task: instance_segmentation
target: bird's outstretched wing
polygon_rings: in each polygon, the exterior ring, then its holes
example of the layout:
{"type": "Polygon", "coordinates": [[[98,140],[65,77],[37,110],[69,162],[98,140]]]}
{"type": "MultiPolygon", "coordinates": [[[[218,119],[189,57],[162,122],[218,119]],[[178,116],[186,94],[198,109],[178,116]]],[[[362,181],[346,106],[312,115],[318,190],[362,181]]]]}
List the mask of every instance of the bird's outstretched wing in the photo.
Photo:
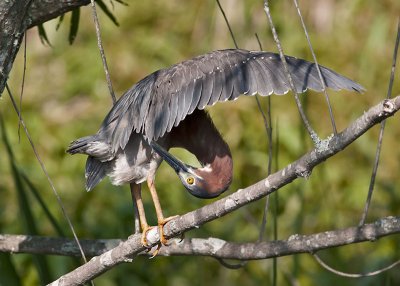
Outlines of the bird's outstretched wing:
{"type": "MultiPolygon", "coordinates": [[[[280,95],[287,93],[290,89],[281,59],[277,53],[261,52],[234,49],[211,52],[177,64],[169,68],[156,71],[137,83],[120,98],[105,119],[99,133],[104,132],[111,141],[113,152],[120,148],[124,148],[132,132],[142,133],[149,140],[156,140],[176,126],[189,114],[193,112],[196,108],[201,109],[208,105],[212,105],[219,101],[234,100],[242,94],[247,95],[253,95],[257,93],[263,96],[267,96],[274,93],[280,95]]],[[[322,87],[315,64],[304,60],[286,56],[286,59],[297,93],[301,93],[309,89],[322,92],[322,87]]],[[[336,90],[342,89],[360,92],[364,90],[361,85],[327,68],[320,66],[321,73],[327,87],[336,90]]]]}

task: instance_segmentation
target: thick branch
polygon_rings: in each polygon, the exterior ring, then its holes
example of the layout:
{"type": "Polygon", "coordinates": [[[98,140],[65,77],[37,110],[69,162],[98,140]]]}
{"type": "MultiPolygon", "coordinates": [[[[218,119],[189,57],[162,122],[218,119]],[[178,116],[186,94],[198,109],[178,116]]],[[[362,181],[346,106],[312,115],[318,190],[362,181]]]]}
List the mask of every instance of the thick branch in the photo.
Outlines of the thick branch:
{"type": "MultiPolygon", "coordinates": [[[[305,155],[298,160],[279,171],[269,176],[265,179],[257,183],[210,204],[172,220],[164,226],[164,232],[167,237],[174,237],[179,235],[184,232],[229,213],[244,205],[257,200],[279,189],[299,177],[308,177],[315,166],[342,150],[367,131],[371,127],[396,113],[400,108],[400,95],[395,98],[390,100],[386,100],[371,108],[355,121],[347,128],[342,132],[324,142],[319,149],[315,149],[305,155]]],[[[140,241],[140,237],[136,235],[129,238],[113,249],[108,251],[101,255],[93,258],[87,263],[66,274],[56,281],[51,285],[80,285],[96,277],[110,269],[116,265],[126,261],[130,261],[132,257],[145,250],[140,241]]],[[[147,235],[148,242],[154,245],[158,242],[158,235],[155,227],[147,235]]]]}
{"type": "MultiPolygon", "coordinates": [[[[400,217],[386,217],[360,227],[354,227],[338,230],[327,231],[310,235],[292,235],[286,240],[282,240],[266,242],[242,243],[229,242],[215,238],[202,239],[196,238],[185,239],[182,243],[177,239],[172,242],[168,247],[162,247],[158,255],[169,256],[207,256],[224,259],[253,260],[284,256],[302,253],[314,253],[320,250],[339,246],[368,241],[375,241],[385,236],[393,234],[400,233],[400,217]]],[[[80,256],[80,252],[74,239],[44,237],[23,235],[0,235],[0,252],[25,253],[55,255],[80,256]]],[[[89,256],[97,256],[118,246],[123,241],[118,239],[106,239],[102,240],[80,240],[84,251],[89,256]]]]}
{"type": "Polygon", "coordinates": [[[44,1],[26,0],[11,0],[9,1],[0,1],[0,95],[2,94],[14,61],[20,47],[24,34],[27,29],[57,17],[76,8],[90,3],[90,0],[48,0],[44,1]]]}
{"type": "Polygon", "coordinates": [[[58,17],[79,7],[90,4],[90,0],[49,0],[45,1],[34,1],[30,9],[29,13],[29,17],[28,28],[30,28],[38,25],[58,17]]]}

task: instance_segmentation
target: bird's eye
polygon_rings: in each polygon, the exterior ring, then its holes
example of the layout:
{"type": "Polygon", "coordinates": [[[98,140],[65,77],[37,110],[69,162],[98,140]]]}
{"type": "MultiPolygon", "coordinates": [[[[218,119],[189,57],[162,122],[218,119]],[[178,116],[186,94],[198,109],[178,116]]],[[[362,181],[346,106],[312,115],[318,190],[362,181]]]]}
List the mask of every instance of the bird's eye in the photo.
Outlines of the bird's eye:
{"type": "Polygon", "coordinates": [[[192,185],[194,182],[194,178],[192,177],[188,177],[186,180],[186,182],[190,185],[192,185]]]}

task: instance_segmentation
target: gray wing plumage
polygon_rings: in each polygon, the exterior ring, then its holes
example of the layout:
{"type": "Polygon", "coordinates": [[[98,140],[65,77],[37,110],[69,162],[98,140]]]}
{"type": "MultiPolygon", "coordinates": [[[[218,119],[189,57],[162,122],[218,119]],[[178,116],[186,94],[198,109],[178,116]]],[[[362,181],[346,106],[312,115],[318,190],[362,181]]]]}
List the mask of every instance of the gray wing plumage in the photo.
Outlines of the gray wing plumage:
{"type": "MultiPolygon", "coordinates": [[[[287,93],[290,89],[281,59],[278,54],[266,52],[260,52],[232,49],[211,52],[177,64],[169,68],[156,71],[137,83],[120,98],[105,119],[101,128],[99,134],[108,139],[114,153],[119,148],[124,148],[127,143],[132,132],[142,133],[149,140],[156,140],[168,132],[196,109],[202,109],[219,101],[234,100],[242,94],[247,95],[253,95],[257,93],[263,96],[267,96],[274,93],[280,95],[287,93]]],[[[309,89],[317,91],[323,90],[315,64],[304,60],[286,56],[288,67],[293,79],[294,84],[297,94],[309,89]]],[[[362,86],[351,80],[327,68],[320,66],[321,73],[327,87],[336,90],[343,89],[360,92],[364,90],[362,86]]]]}

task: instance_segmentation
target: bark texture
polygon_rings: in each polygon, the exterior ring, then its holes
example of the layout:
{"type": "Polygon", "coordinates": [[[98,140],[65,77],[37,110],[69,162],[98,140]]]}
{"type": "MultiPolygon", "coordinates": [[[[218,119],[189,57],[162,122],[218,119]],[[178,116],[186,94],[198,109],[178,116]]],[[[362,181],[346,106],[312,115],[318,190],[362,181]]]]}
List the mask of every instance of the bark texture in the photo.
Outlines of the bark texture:
{"type": "MultiPolygon", "coordinates": [[[[206,239],[190,238],[183,241],[176,239],[170,241],[170,246],[160,248],[159,256],[206,256],[223,259],[252,260],[265,259],[302,253],[313,253],[324,249],[368,241],[373,242],[383,237],[394,234],[400,233],[400,217],[386,217],[369,224],[364,225],[361,227],[352,227],[307,235],[294,234],[285,240],[281,240],[265,242],[257,242],[239,243],[226,241],[216,238],[211,237],[206,239]]],[[[74,239],[22,235],[0,235],[0,252],[13,253],[24,253],[48,255],[54,255],[73,256],[80,257],[80,252],[74,239]]],[[[90,257],[98,256],[116,247],[125,241],[118,239],[100,239],[96,240],[80,240],[84,251],[90,257]]],[[[150,256],[150,252],[143,252],[139,254],[150,256]]]]}

